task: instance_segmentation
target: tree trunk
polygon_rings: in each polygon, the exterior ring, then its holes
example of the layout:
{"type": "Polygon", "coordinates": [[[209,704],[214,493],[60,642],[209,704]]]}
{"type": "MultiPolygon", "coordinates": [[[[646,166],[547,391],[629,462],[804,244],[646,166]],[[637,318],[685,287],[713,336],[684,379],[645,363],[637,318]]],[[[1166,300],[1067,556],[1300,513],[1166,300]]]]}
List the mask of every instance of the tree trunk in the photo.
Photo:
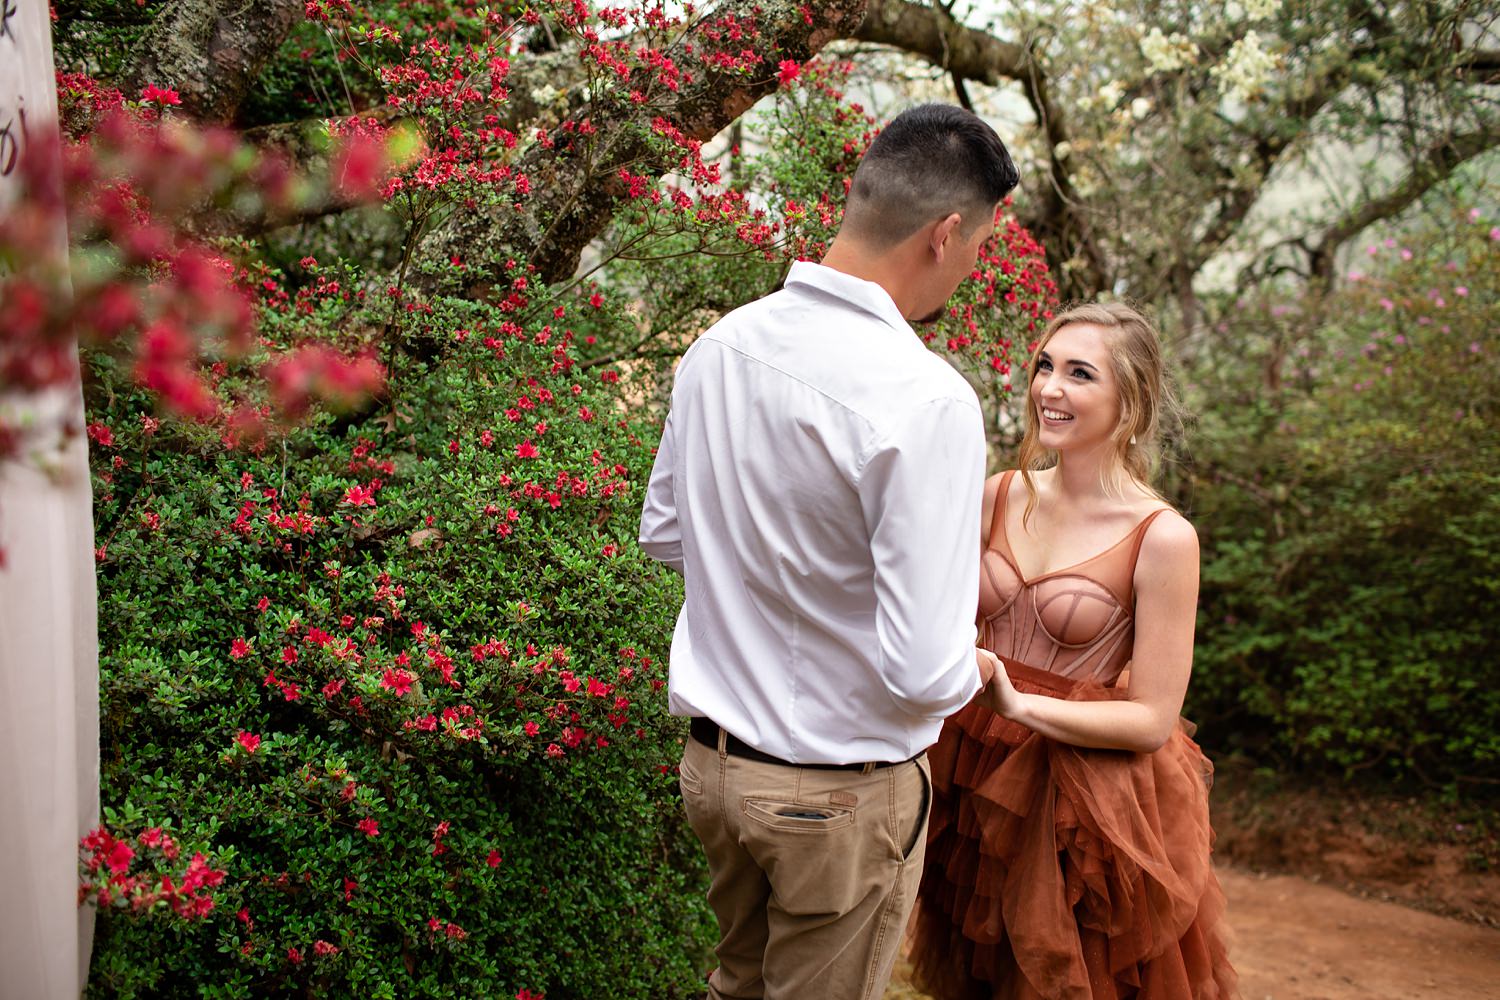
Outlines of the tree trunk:
{"type": "Polygon", "coordinates": [[[186,111],[207,122],[227,123],[233,119],[257,75],[276,52],[303,15],[303,0],[173,0],[151,23],[130,54],[120,82],[128,97],[136,97],[143,86],[152,85],[176,89],[186,111]]]}

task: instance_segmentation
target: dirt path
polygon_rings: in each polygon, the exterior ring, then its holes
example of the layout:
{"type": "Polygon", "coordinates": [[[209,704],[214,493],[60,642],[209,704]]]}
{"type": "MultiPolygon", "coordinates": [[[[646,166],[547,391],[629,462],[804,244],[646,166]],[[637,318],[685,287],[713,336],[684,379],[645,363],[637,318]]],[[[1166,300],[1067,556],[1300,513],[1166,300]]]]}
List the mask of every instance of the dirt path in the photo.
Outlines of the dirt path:
{"type": "Polygon", "coordinates": [[[1229,900],[1229,921],[1234,933],[1231,955],[1240,974],[1243,1000],[1472,1000],[1500,997],[1500,931],[1414,910],[1398,904],[1362,898],[1296,876],[1262,876],[1223,869],[1219,874],[1229,900]]]}
{"type": "MultiPolygon", "coordinates": [[[[1229,922],[1234,935],[1231,955],[1240,977],[1244,1000],[1500,1000],[1500,931],[1430,914],[1393,903],[1363,898],[1296,876],[1265,876],[1223,868],[1219,873],[1229,902],[1229,922]]],[[[897,980],[886,993],[886,1000],[918,1000],[921,996],[897,980]]]]}

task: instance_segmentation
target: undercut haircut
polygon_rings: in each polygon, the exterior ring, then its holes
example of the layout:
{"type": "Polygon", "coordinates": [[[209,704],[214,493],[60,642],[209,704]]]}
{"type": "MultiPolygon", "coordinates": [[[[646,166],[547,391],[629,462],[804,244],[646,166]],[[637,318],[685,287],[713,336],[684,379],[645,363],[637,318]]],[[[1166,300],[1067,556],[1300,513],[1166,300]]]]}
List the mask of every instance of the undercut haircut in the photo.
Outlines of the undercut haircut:
{"type": "Polygon", "coordinates": [[[855,173],[847,201],[843,226],[855,239],[881,249],[901,241],[922,227],[956,212],[961,216],[960,232],[967,238],[983,222],[990,221],[995,206],[1018,184],[1020,178],[1008,150],[993,129],[975,114],[956,106],[931,102],[908,109],[889,122],[868,148],[855,173]]]}

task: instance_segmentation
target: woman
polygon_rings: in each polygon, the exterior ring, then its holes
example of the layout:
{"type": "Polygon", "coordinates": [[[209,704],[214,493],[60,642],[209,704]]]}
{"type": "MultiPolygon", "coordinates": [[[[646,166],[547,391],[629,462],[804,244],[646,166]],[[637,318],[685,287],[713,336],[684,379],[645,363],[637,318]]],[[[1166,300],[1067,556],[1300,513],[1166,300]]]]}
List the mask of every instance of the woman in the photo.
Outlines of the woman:
{"type": "Polygon", "coordinates": [[[1117,303],[1075,307],[1052,320],[1034,356],[1019,470],[992,477],[985,486],[978,643],[998,655],[1004,666],[984,695],[949,721],[930,755],[935,789],[927,858],[914,925],[912,956],[918,984],[941,1000],[992,998],[1199,1000],[1233,995],[1234,980],[1222,939],[1223,896],[1211,869],[1207,787],[1212,770],[1179,718],[1191,667],[1198,583],[1198,543],[1193,527],[1147,484],[1158,426],[1172,407],[1155,331],[1137,311],[1117,303]]]}

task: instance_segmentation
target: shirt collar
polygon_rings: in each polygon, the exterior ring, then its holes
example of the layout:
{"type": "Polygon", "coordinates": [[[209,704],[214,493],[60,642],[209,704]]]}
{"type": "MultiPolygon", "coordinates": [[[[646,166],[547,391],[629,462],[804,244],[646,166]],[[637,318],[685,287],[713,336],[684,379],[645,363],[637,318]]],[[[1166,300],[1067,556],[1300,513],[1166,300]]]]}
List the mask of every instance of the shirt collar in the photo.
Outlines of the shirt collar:
{"type": "Polygon", "coordinates": [[[887,291],[878,284],[818,263],[798,260],[793,263],[784,281],[784,286],[790,288],[797,285],[807,286],[842,300],[875,316],[897,331],[909,334],[913,333],[912,328],[902,315],[887,291]]]}

